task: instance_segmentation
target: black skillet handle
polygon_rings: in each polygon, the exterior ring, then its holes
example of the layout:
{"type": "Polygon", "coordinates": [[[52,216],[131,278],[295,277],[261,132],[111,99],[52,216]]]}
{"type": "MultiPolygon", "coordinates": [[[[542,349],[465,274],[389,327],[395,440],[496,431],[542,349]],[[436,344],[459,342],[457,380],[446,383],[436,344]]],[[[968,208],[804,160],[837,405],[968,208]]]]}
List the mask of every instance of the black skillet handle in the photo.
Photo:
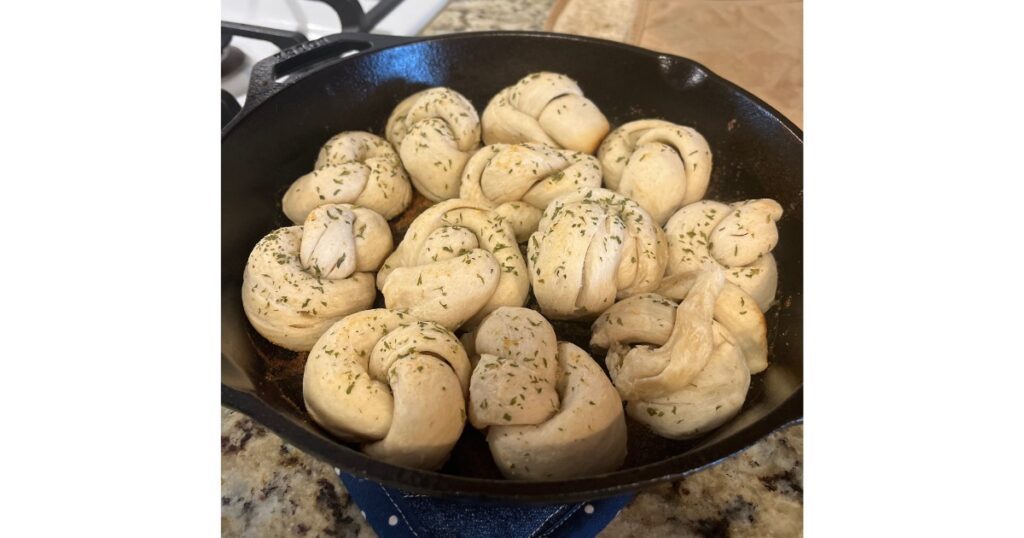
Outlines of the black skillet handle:
{"type": "Polygon", "coordinates": [[[243,111],[248,111],[279,91],[326,65],[344,61],[344,57],[368,51],[418,41],[416,37],[408,37],[347,32],[340,34],[332,34],[313,41],[303,43],[287,48],[272,56],[260,61],[253,66],[249,86],[243,111]]]}

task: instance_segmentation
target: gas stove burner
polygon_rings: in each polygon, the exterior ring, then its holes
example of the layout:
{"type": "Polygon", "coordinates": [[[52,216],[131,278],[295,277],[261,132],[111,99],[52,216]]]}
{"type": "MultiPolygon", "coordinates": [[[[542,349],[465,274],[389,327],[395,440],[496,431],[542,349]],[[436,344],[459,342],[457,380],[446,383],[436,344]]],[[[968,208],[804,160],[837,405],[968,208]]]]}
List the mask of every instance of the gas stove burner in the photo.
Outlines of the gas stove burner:
{"type": "Polygon", "coordinates": [[[446,4],[448,0],[222,0],[222,87],[239,102],[244,104],[252,67],[257,62],[275,54],[280,50],[332,34],[351,32],[372,32],[385,35],[416,35],[428,24],[446,4]]]}
{"type": "Polygon", "coordinates": [[[306,36],[298,32],[266,27],[232,22],[222,21],[222,34],[226,34],[230,36],[246,37],[269,42],[277,46],[278,48],[283,49],[303,43],[307,41],[306,36]]]}

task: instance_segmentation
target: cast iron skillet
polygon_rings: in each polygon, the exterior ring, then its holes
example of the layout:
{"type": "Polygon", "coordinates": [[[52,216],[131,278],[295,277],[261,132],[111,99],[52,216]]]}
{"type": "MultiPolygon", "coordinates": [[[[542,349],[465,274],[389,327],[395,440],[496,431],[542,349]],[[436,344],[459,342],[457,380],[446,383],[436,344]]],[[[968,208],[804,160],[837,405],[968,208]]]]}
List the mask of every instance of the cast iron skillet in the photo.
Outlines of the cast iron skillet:
{"type": "MultiPolygon", "coordinates": [[[[685,476],[737,452],[784,425],[802,419],[802,133],[796,126],[758,99],[691,60],[602,40],[546,33],[486,32],[413,39],[359,34],[333,35],[286,50],[256,65],[244,110],[222,132],[222,402],[253,417],[294,445],[350,473],[412,492],[524,502],[566,502],[598,498],[685,476]],[[252,246],[270,230],[290,224],[281,212],[280,197],[291,182],[311,169],[319,147],[332,135],[343,130],[368,130],[382,135],[389,112],[403,97],[429,86],[448,86],[466,95],[481,112],[495,92],[540,69],[564,73],[575,79],[615,126],[634,119],[660,117],[698,129],[708,140],[715,158],[708,199],[728,201],[771,196],[785,207],[776,254],[780,275],[777,304],[767,313],[771,367],[753,378],[747,400],[738,417],[706,436],[692,441],[672,441],[655,436],[640,424],[629,423],[629,456],[620,471],[580,479],[534,483],[501,480],[481,434],[468,425],[448,464],[438,473],[402,468],[370,459],[353,446],[336,441],[309,419],[302,404],[301,381],[305,355],[287,352],[268,343],[251,329],[240,306],[241,274],[252,246]]],[[[556,323],[559,338],[589,348],[587,324],[556,323]]],[[[394,227],[399,237],[408,223],[404,216],[394,227]]]]}

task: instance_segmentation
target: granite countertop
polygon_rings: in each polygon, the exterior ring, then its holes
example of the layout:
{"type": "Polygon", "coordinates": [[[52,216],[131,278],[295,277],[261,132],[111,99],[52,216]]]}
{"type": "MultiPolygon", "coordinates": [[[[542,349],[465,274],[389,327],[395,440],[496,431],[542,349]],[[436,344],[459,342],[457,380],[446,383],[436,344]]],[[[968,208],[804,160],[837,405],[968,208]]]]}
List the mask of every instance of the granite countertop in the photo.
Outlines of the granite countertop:
{"type": "MultiPolygon", "coordinates": [[[[802,534],[802,425],[796,425],[778,431],[740,454],[678,482],[653,487],[642,492],[621,511],[601,535],[605,537],[636,536],[650,537],[723,536],[797,536],[802,534]]],[[[375,534],[352,501],[332,467],[292,447],[247,416],[222,408],[222,535],[229,536],[331,536],[371,537],[375,534]]]]}
{"type": "MultiPolygon", "coordinates": [[[[601,535],[607,537],[632,536],[802,536],[803,496],[802,483],[803,425],[794,425],[776,432],[740,454],[678,482],[656,486],[642,492],[618,514],[601,535]]],[[[376,536],[348,495],[332,467],[297,450],[244,414],[222,408],[222,475],[222,536],[336,536],[369,537],[376,536]]],[[[423,32],[427,35],[479,30],[542,30],[554,0],[453,0],[423,32]]]]}
{"type": "Polygon", "coordinates": [[[422,35],[432,35],[472,31],[503,30],[542,30],[555,0],[450,0],[449,5],[423,30],[422,35]]]}

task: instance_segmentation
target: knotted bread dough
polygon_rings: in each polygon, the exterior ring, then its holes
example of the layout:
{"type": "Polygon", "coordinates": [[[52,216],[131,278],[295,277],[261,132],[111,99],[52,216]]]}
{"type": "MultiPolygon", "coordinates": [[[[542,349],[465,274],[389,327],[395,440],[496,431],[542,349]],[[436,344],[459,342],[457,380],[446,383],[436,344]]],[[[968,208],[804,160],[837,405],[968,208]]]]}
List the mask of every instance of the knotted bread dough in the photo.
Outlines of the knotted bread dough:
{"type": "Polygon", "coordinates": [[[670,283],[669,289],[686,295],[681,304],[656,293],[637,295],[616,303],[594,322],[591,346],[608,349],[606,363],[615,386],[627,404],[627,412],[632,418],[649,426],[659,435],[675,439],[691,438],[716,428],[739,412],[746,397],[750,381],[750,364],[762,371],[766,364],[767,351],[764,318],[751,299],[738,288],[727,285],[722,270],[710,264],[700,272],[686,275],[686,279],[670,283]]]}
{"type": "Polygon", "coordinates": [[[525,263],[519,250],[510,224],[485,205],[461,199],[453,199],[436,204],[423,212],[411,223],[403,239],[394,252],[385,262],[377,276],[377,286],[382,292],[388,308],[406,310],[420,319],[435,321],[454,331],[468,321],[471,327],[499,306],[523,306],[529,289],[525,263]]]}
{"type": "Polygon", "coordinates": [[[517,83],[502,90],[492,98],[482,114],[484,144],[535,142],[592,154],[608,132],[610,127],[606,118],[594,103],[585,97],[577,83],[566,75],[549,72],[537,72],[520,79],[517,83]]]}
{"type": "MultiPolygon", "coordinates": [[[[730,341],[741,350],[750,374],[758,374],[768,367],[767,328],[764,314],[751,296],[727,279],[714,304],[713,320],[731,337],[730,341]]],[[[681,301],[685,299],[697,281],[700,271],[693,271],[664,278],[656,293],[670,300],[681,301]]]]}
{"type": "Polygon", "coordinates": [[[480,146],[481,130],[479,117],[471,102],[458,92],[444,87],[435,87],[413,94],[399,103],[389,117],[386,128],[387,139],[396,147],[416,189],[425,197],[435,202],[458,197],[460,177],[467,160],[480,146]]]}
{"type": "Polygon", "coordinates": [[[243,276],[242,301],[246,316],[257,331],[274,344],[296,351],[308,351],[324,331],[343,316],[371,307],[375,296],[373,273],[393,247],[391,232],[385,219],[374,211],[345,204],[328,204],[313,209],[302,226],[292,226],[278,229],[261,239],[250,254],[243,276]]]}
{"type": "Polygon", "coordinates": [[[613,304],[616,299],[655,290],[661,281],[667,262],[667,249],[664,232],[658,227],[649,214],[634,201],[607,189],[581,189],[554,200],[545,210],[537,230],[528,242],[528,254],[530,277],[536,298],[546,317],[557,319],[575,319],[595,316],[613,304]]]}
{"type": "Polygon", "coordinates": [[[320,150],[313,171],[297,179],[286,192],[282,201],[282,208],[287,217],[295,223],[302,223],[315,207],[326,204],[339,203],[349,203],[371,209],[390,220],[407,208],[412,198],[412,188],[398,155],[387,141],[370,133],[359,131],[348,131],[334,135],[320,150]]]}
{"type": "Polygon", "coordinates": [[[365,443],[361,449],[371,457],[397,465],[433,470],[442,466],[462,432],[465,420],[465,400],[471,369],[465,350],[453,334],[436,323],[418,320],[408,314],[382,309],[373,309],[355,313],[335,323],[320,338],[309,354],[303,375],[303,397],[310,416],[319,424],[344,441],[365,443]]]}
{"type": "Polygon", "coordinates": [[[664,224],[674,212],[682,206],[703,199],[708,186],[712,167],[712,154],[704,137],[694,129],[661,120],[650,119],[630,122],[615,129],[601,144],[598,155],[605,172],[604,177],[606,186],[636,201],[653,216],[659,226],[664,224]]]}
{"type": "Polygon", "coordinates": [[[464,337],[475,363],[470,383],[469,417],[472,425],[479,429],[488,428],[487,439],[494,459],[505,478],[527,480],[557,480],[598,474],[616,469],[623,463],[626,453],[626,428],[622,404],[617,392],[598,364],[584,351],[569,342],[557,342],[553,327],[537,312],[528,308],[502,307],[489,314],[474,332],[464,337]]]}
{"type": "Polygon", "coordinates": [[[708,262],[718,263],[725,271],[726,278],[752,296],[762,311],[767,311],[775,296],[778,280],[778,271],[772,251],[778,242],[777,222],[781,217],[784,209],[772,199],[755,199],[729,204],[705,200],[685,206],[669,219],[665,227],[669,256],[667,274],[672,275],[695,271],[708,262]]]}
{"type": "Polygon", "coordinates": [[[525,242],[535,230],[543,211],[553,199],[582,187],[601,187],[601,165],[595,157],[580,152],[553,148],[542,144],[526,143],[522,144],[496,144],[483,147],[472,156],[463,172],[459,198],[480,202],[495,207],[495,211],[511,223],[518,242],[525,242]]]}

